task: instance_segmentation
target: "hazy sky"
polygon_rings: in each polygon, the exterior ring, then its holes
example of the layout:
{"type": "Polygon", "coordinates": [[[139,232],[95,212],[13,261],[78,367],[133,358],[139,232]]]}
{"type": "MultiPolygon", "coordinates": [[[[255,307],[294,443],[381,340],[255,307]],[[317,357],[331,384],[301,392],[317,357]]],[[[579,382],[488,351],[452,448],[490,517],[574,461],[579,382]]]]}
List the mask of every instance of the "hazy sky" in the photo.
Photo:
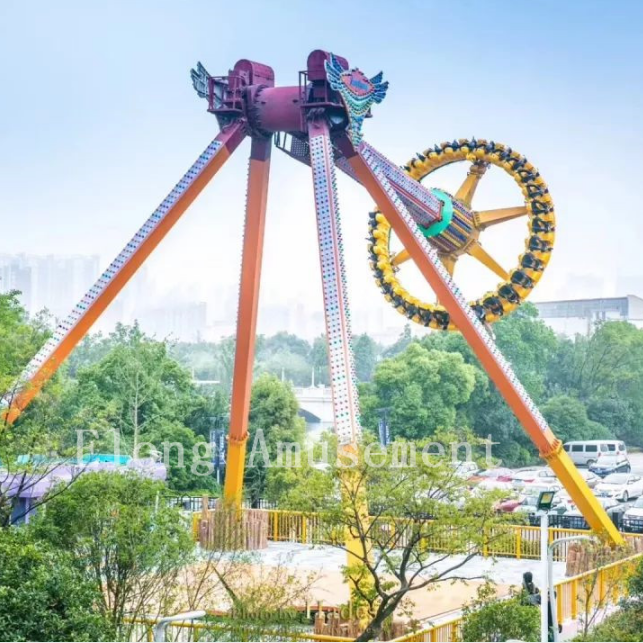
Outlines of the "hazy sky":
{"type": "MultiPolygon", "coordinates": [[[[536,164],[550,187],[558,215],[556,252],[534,299],[587,295],[574,287],[588,276],[597,277],[597,295],[614,293],[617,276],[640,276],[643,293],[641,189],[643,89],[643,2],[427,0],[349,2],[137,0],[29,2],[0,0],[0,252],[99,254],[107,265],[217,132],[217,124],[192,89],[188,71],[200,59],[212,74],[224,74],[241,57],[272,65],[279,84],[294,84],[310,50],[320,47],[342,55],[371,76],[382,69],[390,84],[388,96],[365,125],[366,140],[399,163],[433,143],[472,135],[508,143],[536,164]]],[[[217,284],[236,285],[238,277],[248,147],[241,148],[153,256],[148,268],[160,292],[176,298],[213,298],[217,284]]],[[[304,167],[275,151],[270,192],[263,301],[299,298],[309,307],[322,309],[310,175],[304,167]]],[[[359,306],[387,307],[370,281],[364,240],[371,199],[360,187],[342,178],[340,188],[350,292],[359,306]]],[[[527,232],[524,220],[482,236],[482,241],[507,268],[514,266],[527,232]]],[[[479,190],[478,208],[520,204],[520,194],[511,180],[498,174],[479,190]]],[[[479,295],[499,280],[471,259],[455,273],[466,293],[479,295]]],[[[451,168],[430,183],[454,190],[464,176],[465,168],[451,168]]],[[[404,322],[391,310],[391,322],[404,322]]]]}

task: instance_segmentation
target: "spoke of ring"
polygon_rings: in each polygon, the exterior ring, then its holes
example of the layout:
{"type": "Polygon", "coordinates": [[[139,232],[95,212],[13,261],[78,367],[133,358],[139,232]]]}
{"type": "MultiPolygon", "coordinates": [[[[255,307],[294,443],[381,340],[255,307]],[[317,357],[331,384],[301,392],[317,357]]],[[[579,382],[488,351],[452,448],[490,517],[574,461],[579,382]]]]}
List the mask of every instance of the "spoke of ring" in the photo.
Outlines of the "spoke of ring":
{"type": "Polygon", "coordinates": [[[501,278],[507,280],[509,277],[508,273],[489,255],[477,241],[474,241],[467,250],[468,253],[486,266],[501,278]]]}
{"type": "Polygon", "coordinates": [[[511,207],[474,212],[474,223],[477,229],[483,230],[488,227],[494,225],[517,218],[524,216],[528,214],[527,208],[524,206],[519,206],[517,207],[511,207]]]}
{"type": "Polygon", "coordinates": [[[410,259],[410,255],[406,249],[402,249],[400,252],[395,255],[391,261],[392,266],[398,266],[410,259]]]}
{"type": "Polygon", "coordinates": [[[450,276],[453,276],[456,261],[456,257],[452,255],[444,255],[440,254],[439,257],[450,276]]]}
{"type": "Polygon", "coordinates": [[[486,171],[487,167],[487,163],[473,163],[470,169],[465,180],[455,194],[455,199],[459,201],[468,207],[471,207],[471,203],[479,182],[486,171]]]}

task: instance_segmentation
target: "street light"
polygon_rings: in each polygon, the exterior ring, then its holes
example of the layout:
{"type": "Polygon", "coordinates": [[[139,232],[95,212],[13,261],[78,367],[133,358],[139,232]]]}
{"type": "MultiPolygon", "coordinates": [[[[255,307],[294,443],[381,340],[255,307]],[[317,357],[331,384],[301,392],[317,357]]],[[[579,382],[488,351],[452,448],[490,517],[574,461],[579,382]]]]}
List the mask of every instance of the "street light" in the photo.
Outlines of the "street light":
{"type": "MultiPolygon", "coordinates": [[[[540,516],[540,528],[541,560],[544,579],[543,585],[548,591],[549,585],[548,546],[548,513],[552,506],[555,492],[551,491],[542,491],[539,495],[537,503],[537,510],[536,514],[540,516]]],[[[544,601],[541,594],[541,643],[548,643],[548,618],[547,599],[544,601]]]]}

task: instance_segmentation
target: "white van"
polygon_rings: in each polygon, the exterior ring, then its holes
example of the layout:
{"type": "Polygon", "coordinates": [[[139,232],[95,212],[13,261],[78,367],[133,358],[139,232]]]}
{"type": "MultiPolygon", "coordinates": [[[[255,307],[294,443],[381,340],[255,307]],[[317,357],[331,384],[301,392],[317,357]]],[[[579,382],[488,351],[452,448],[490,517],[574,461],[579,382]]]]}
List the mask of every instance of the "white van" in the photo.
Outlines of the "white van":
{"type": "Polygon", "coordinates": [[[563,448],[569,455],[573,462],[577,465],[588,466],[597,462],[602,455],[622,456],[627,457],[627,451],[624,442],[613,440],[587,440],[585,441],[571,441],[564,444],[563,448]]]}

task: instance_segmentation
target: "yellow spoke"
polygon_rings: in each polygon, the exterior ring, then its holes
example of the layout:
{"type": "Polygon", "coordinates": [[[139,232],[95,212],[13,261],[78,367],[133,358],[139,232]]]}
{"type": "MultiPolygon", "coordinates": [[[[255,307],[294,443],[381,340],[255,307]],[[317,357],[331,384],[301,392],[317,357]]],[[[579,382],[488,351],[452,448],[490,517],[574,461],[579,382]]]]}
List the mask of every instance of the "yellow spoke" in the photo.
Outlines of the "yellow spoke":
{"type": "Polygon", "coordinates": [[[395,255],[391,261],[392,266],[398,266],[407,261],[411,258],[409,253],[406,249],[402,249],[400,252],[395,255]]]}
{"type": "Polygon", "coordinates": [[[477,241],[474,241],[467,249],[468,253],[486,266],[501,278],[507,280],[509,277],[508,273],[489,255],[477,241]]]}
{"type": "Polygon", "coordinates": [[[444,255],[440,254],[439,257],[443,264],[449,274],[453,277],[456,260],[457,258],[452,255],[444,255]]]}
{"type": "Polygon", "coordinates": [[[513,207],[496,209],[479,211],[473,213],[475,226],[480,230],[483,230],[488,227],[523,216],[527,215],[527,210],[525,206],[519,206],[517,207],[513,207]]]}
{"type": "Polygon", "coordinates": [[[465,180],[455,194],[455,199],[459,201],[468,207],[471,207],[471,203],[479,181],[486,171],[488,164],[483,162],[477,162],[472,164],[465,180]]]}

